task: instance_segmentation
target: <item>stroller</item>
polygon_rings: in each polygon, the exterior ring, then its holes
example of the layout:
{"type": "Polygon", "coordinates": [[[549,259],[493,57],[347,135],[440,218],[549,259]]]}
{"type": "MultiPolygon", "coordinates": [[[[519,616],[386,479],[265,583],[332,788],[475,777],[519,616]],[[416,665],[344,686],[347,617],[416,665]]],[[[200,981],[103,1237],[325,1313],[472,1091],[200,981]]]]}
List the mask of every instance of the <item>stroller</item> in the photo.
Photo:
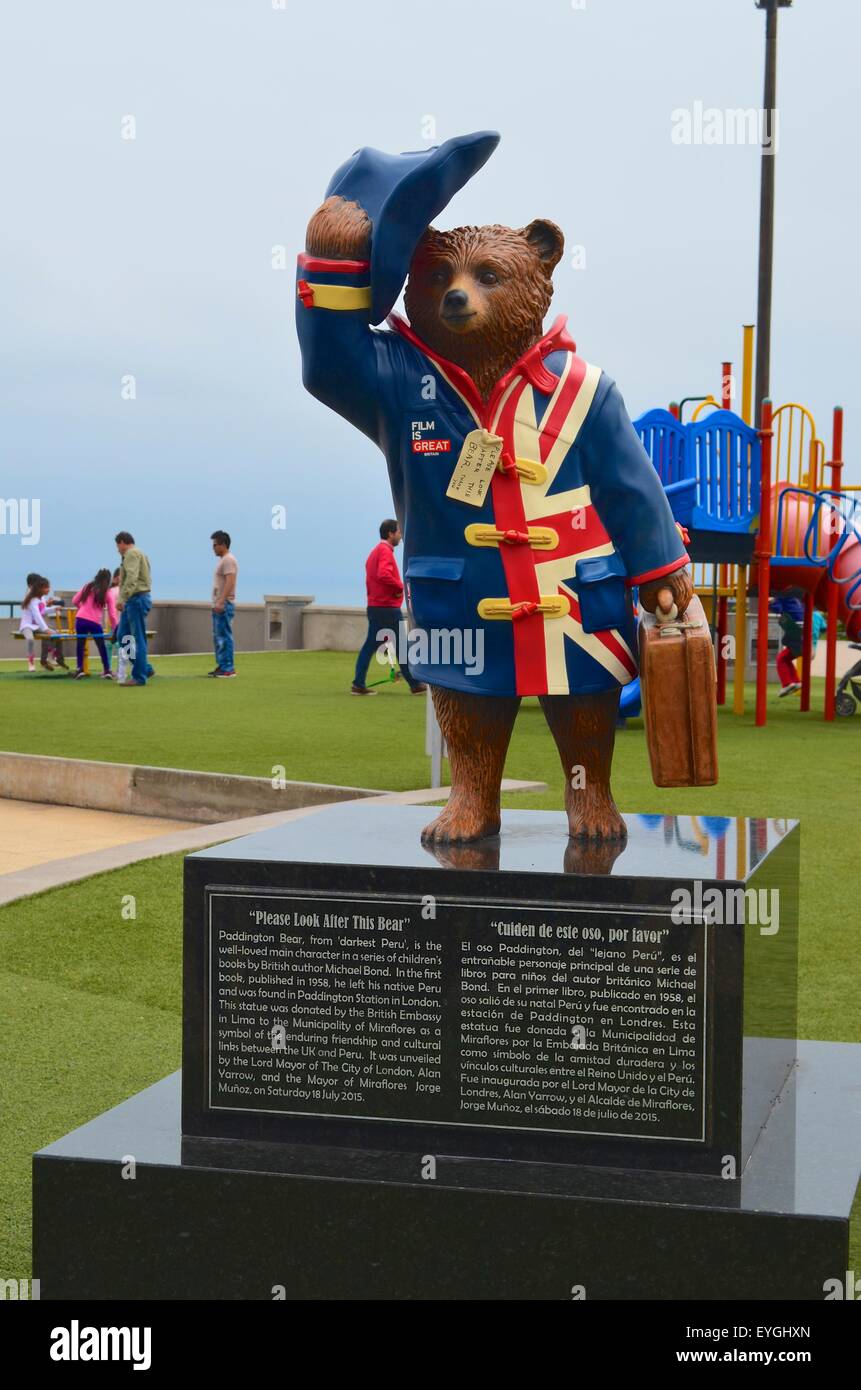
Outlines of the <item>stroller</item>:
{"type": "MultiPolygon", "coordinates": [[[[835,698],[835,710],[838,716],[847,717],[855,714],[858,705],[861,701],[861,659],[859,659],[841,679],[837,687],[835,698]]],[[[855,650],[861,652],[861,642],[852,642],[848,645],[855,650]]]]}

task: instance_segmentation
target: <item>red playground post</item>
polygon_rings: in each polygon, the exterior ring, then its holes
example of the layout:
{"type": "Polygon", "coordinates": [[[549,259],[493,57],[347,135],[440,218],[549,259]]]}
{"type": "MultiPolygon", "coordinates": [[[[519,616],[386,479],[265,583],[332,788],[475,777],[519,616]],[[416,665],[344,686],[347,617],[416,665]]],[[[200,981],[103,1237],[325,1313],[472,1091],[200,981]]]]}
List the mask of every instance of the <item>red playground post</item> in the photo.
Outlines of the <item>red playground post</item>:
{"type": "MultiPolygon", "coordinates": [[[[838,619],[838,586],[832,578],[827,586],[827,603],[826,666],[824,709],[824,720],[833,721],[835,716],[837,623],[838,619]]],[[[833,413],[832,456],[830,463],[832,493],[840,494],[842,485],[842,452],[843,412],[841,406],[836,406],[833,413]]],[[[838,542],[837,527],[833,524],[838,513],[832,508],[829,515],[830,524],[829,551],[833,550],[838,542]]],[[[835,504],[839,509],[839,498],[835,504]]]]}
{"type": "Polygon", "coordinates": [[[758,604],[756,707],[755,726],[765,726],[767,717],[768,640],[769,612],[769,571],[772,549],[771,485],[772,427],[772,401],[767,398],[762,401],[760,437],[761,449],[760,521],[755,554],[757,565],[758,604]]]}

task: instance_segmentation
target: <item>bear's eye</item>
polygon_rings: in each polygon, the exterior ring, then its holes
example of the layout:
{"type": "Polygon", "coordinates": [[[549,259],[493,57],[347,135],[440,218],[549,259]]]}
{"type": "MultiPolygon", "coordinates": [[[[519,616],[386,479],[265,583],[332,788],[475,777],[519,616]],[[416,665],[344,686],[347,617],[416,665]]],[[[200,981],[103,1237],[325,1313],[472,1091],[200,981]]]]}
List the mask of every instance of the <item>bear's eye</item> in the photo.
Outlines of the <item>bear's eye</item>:
{"type": "Polygon", "coordinates": [[[480,272],[478,278],[480,284],[487,285],[494,285],[498,283],[499,278],[495,271],[486,268],[480,272]]]}
{"type": "Polygon", "coordinates": [[[447,274],[445,270],[441,269],[436,269],[431,272],[428,278],[431,285],[440,286],[446,283],[447,279],[447,274]]]}

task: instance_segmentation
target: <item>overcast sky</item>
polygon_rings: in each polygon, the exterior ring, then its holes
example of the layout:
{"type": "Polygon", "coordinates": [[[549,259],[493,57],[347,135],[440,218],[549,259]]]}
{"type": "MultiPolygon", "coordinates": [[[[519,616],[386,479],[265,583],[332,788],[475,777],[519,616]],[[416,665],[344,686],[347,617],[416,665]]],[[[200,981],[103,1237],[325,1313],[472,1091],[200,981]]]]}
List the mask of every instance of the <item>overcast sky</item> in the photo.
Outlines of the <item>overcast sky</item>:
{"type": "MultiPolygon", "coordinates": [[[[129,528],[153,559],[155,596],[205,599],[211,582],[210,531],[228,528],[240,563],[239,599],[258,601],[264,592],[314,594],[322,602],[363,603],[363,561],[391,507],[384,461],[372,445],[302,391],[293,323],[293,262],[308,219],[335,168],[359,145],[413,150],[477,128],[497,128],[503,140],[488,164],[438,219],[439,226],[552,218],[564,229],[570,251],[556,271],[553,313],[566,312],[581,354],[616,377],[632,414],[685,395],[718,390],[721,359],[741,360],[741,324],[755,317],[760,154],[756,144],[675,144],[673,112],[760,106],[765,19],[752,0],[436,0],[319,0],[87,0],[20,0],[6,15],[0,61],[3,215],[0,227],[2,455],[0,498],[40,499],[41,542],[0,534],[0,598],[19,598],[30,568],[74,587],[114,559],[113,534],[129,528]],[[287,248],[287,269],[273,269],[273,247],[287,248]],[[286,529],[272,529],[272,508],[286,507],[286,529]],[[127,377],[134,377],[135,400],[122,398],[127,377]]],[[[781,13],[772,397],[808,403],[826,440],[833,403],[845,405],[846,482],[861,482],[853,445],[859,436],[857,56],[861,48],[861,7],[853,0],[800,0],[781,13]]]]}

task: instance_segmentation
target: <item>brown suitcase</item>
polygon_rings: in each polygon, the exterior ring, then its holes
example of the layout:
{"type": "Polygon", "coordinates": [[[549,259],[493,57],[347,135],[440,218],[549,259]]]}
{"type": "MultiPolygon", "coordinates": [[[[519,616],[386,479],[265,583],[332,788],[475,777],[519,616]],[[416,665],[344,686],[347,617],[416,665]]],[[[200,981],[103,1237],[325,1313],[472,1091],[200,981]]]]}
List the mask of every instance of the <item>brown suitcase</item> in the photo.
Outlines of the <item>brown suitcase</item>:
{"type": "Polygon", "coordinates": [[[711,635],[701,602],[695,594],[681,619],[661,625],[652,613],[642,612],[639,627],[639,646],[642,707],[653,780],[658,787],[714,785],[718,780],[716,686],[715,661],[711,635]]]}

